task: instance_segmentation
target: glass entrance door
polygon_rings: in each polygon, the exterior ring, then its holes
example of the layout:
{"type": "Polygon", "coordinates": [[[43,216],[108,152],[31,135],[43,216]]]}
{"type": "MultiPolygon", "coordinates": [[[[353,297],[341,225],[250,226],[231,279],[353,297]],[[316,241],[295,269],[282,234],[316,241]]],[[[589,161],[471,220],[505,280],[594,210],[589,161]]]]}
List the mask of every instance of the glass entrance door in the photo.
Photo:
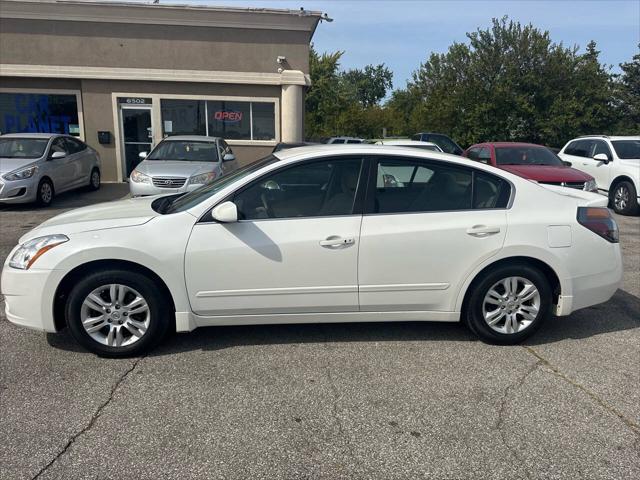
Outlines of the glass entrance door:
{"type": "Polygon", "coordinates": [[[122,170],[125,176],[124,180],[128,179],[131,173],[141,160],[139,157],[140,152],[150,152],[153,140],[152,123],[152,115],[150,107],[137,107],[121,106],[121,119],[123,143],[123,148],[125,168],[122,170]]]}

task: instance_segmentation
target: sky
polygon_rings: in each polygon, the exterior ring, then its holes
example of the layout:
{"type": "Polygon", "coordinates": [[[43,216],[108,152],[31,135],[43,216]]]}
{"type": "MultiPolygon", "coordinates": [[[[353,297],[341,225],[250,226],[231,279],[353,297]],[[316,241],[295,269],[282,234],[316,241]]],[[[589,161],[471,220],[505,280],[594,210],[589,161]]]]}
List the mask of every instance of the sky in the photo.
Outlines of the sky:
{"type": "Polygon", "coordinates": [[[590,40],[595,40],[601,53],[601,61],[614,67],[613,71],[619,71],[619,63],[628,61],[637,53],[640,40],[640,0],[460,0],[314,0],[310,1],[272,0],[160,0],[164,4],[200,4],[282,8],[316,10],[327,13],[333,22],[321,22],[312,40],[316,49],[321,52],[345,51],[341,64],[342,69],[361,68],[366,65],[384,63],[394,72],[394,88],[403,88],[411,75],[428,57],[431,52],[445,52],[454,41],[466,42],[466,32],[488,27],[493,19],[507,15],[512,19],[549,31],[551,39],[566,46],[578,46],[583,50],[590,40]]]}

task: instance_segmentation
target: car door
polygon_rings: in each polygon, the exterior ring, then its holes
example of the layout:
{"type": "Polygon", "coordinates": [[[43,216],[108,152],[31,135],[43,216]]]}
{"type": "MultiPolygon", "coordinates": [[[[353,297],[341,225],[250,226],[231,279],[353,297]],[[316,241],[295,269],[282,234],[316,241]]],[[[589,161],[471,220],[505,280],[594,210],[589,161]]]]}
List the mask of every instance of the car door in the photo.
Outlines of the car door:
{"type": "Polygon", "coordinates": [[[74,178],[75,168],[73,163],[74,159],[68,150],[64,137],[56,137],[52,142],[49,150],[48,159],[48,173],[53,182],[55,191],[58,193],[70,189],[74,178]],[[62,152],[66,156],[58,158],[53,158],[53,153],[62,152]]]}
{"type": "Polygon", "coordinates": [[[378,174],[371,176],[360,235],[360,248],[358,264],[360,311],[453,311],[459,286],[478,263],[494,255],[502,248],[506,231],[506,209],[511,193],[510,183],[496,176],[455,164],[400,157],[377,158],[374,168],[378,174]],[[384,177],[392,174],[396,182],[385,182],[384,177]]]}
{"type": "Polygon", "coordinates": [[[594,147],[594,141],[590,139],[582,139],[570,142],[559,155],[562,160],[570,162],[572,167],[594,176],[595,163],[591,158],[594,147]]]}
{"type": "Polygon", "coordinates": [[[352,311],[358,310],[357,275],[357,257],[361,216],[362,190],[359,180],[364,163],[359,157],[332,157],[285,167],[264,176],[229,197],[237,206],[240,220],[236,223],[224,224],[214,222],[208,214],[193,229],[185,255],[185,272],[187,289],[194,314],[205,316],[352,311]]]}
{"type": "Polygon", "coordinates": [[[75,187],[87,185],[89,181],[89,177],[92,166],[92,162],[90,157],[90,153],[85,144],[71,137],[65,137],[65,140],[70,157],[70,161],[73,166],[73,178],[70,184],[70,187],[75,187]]]}
{"type": "Polygon", "coordinates": [[[590,173],[595,179],[599,189],[607,190],[608,192],[611,181],[611,170],[613,167],[613,157],[610,149],[605,140],[594,140],[593,150],[591,153],[591,158],[585,160],[590,163],[589,167],[593,173],[590,173]],[[593,159],[597,154],[604,154],[608,157],[608,162],[593,159]]]}

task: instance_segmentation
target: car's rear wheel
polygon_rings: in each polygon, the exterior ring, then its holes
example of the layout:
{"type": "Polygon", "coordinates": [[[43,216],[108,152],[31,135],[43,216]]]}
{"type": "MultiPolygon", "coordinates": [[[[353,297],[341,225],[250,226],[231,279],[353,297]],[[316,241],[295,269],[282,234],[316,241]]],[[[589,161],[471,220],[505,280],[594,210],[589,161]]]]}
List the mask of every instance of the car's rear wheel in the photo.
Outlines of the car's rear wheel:
{"type": "Polygon", "coordinates": [[[52,182],[48,178],[44,178],[40,180],[37,188],[36,199],[36,203],[40,206],[45,207],[49,206],[52,202],[54,197],[54,188],[52,182]]]}
{"type": "Polygon", "coordinates": [[[162,290],[148,277],[136,272],[115,269],[91,274],[77,282],[76,286],[70,292],[66,306],[66,320],[72,334],[79,343],[89,350],[99,355],[112,357],[135,356],[157,345],[168,331],[172,312],[168,300],[161,295],[162,290]]]}
{"type": "Polygon", "coordinates": [[[99,189],[100,188],[101,180],[100,170],[97,168],[93,168],[93,169],[90,175],[89,190],[94,191],[99,189]]]}
{"type": "Polygon", "coordinates": [[[469,327],[484,341],[497,344],[516,344],[533,334],[550,314],[552,306],[552,294],[548,279],[537,269],[525,264],[504,265],[491,270],[474,284],[466,305],[465,320],[469,327]]]}
{"type": "Polygon", "coordinates": [[[627,181],[621,181],[615,185],[612,191],[611,200],[611,205],[616,213],[624,215],[633,215],[637,213],[638,209],[637,192],[633,184],[627,181]]]}

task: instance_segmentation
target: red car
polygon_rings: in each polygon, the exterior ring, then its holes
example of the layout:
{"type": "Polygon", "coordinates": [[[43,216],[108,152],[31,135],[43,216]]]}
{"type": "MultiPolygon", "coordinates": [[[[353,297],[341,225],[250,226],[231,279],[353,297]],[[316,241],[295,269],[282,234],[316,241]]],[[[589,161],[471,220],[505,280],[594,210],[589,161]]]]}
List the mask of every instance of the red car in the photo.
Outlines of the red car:
{"type": "Polygon", "coordinates": [[[597,186],[594,178],[583,172],[573,168],[569,164],[564,162],[553,152],[547,147],[535,144],[508,142],[490,142],[472,145],[462,154],[469,159],[485,163],[510,172],[525,178],[541,183],[562,186],[596,192],[597,186]]]}

